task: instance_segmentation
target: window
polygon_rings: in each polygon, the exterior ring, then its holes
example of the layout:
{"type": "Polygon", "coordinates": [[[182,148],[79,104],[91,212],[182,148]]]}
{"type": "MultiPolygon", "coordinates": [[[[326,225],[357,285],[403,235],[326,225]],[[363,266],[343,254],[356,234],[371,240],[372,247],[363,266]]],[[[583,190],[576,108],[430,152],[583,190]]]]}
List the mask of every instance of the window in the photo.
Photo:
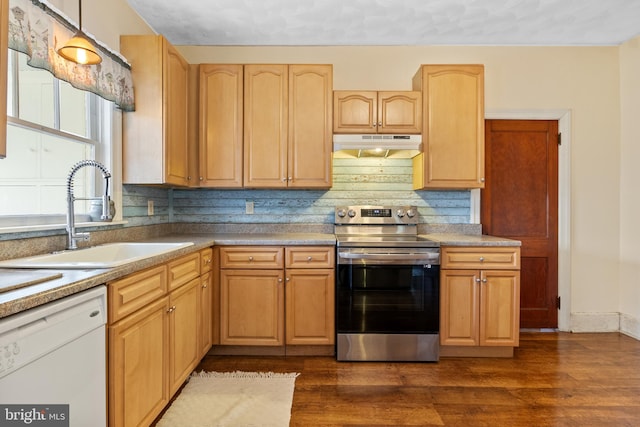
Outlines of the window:
{"type": "MultiPolygon", "coordinates": [[[[23,217],[41,217],[44,222],[44,215],[66,215],[66,180],[72,166],[81,160],[94,159],[104,164],[110,171],[110,141],[103,135],[110,135],[103,128],[110,119],[111,104],[92,93],[76,89],[66,82],[57,79],[47,71],[27,66],[27,56],[9,49],[8,74],[8,95],[7,158],[0,160],[0,217],[16,216],[23,217]]],[[[78,198],[100,195],[105,191],[102,175],[93,168],[81,168],[74,177],[74,194],[78,198]]],[[[77,201],[74,208],[77,214],[87,213],[89,207],[89,201],[77,201]]]]}

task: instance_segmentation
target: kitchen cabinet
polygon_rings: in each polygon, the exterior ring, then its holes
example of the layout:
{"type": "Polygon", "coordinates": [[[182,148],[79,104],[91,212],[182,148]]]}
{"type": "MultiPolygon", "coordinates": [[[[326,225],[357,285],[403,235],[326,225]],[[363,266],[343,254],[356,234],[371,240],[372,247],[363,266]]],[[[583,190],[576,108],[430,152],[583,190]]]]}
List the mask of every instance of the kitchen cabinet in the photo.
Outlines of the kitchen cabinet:
{"type": "Polygon", "coordinates": [[[331,115],[332,65],[263,65],[251,64],[244,66],[244,153],[243,186],[253,188],[330,188],[332,184],[331,168],[332,140],[330,121],[331,115]]]}
{"type": "Polygon", "coordinates": [[[199,348],[200,358],[204,357],[210,349],[213,343],[213,287],[213,276],[212,272],[213,258],[213,250],[209,248],[200,252],[201,259],[200,262],[201,267],[200,296],[199,323],[198,330],[200,331],[199,338],[199,348]]]}
{"type": "Polygon", "coordinates": [[[322,247],[300,247],[285,247],[286,271],[285,277],[286,345],[333,345],[335,341],[335,276],[334,269],[335,261],[334,248],[322,247]]]}
{"type": "Polygon", "coordinates": [[[297,345],[334,345],[334,274],[335,256],[333,247],[317,246],[274,247],[256,246],[230,246],[220,248],[220,322],[221,326],[220,344],[227,345],[270,346],[297,345]]]}
{"type": "MultiPolygon", "coordinates": [[[[0,64],[0,158],[6,157],[6,145],[7,109],[7,91],[8,73],[6,57],[0,64]]],[[[8,49],[8,24],[9,0],[0,0],[0,28],[5,29],[0,32],[0,51],[6,56],[8,49]]]]}
{"type": "Polygon", "coordinates": [[[238,188],[243,186],[243,66],[231,64],[201,64],[199,73],[200,83],[200,101],[199,112],[200,116],[199,161],[199,185],[203,187],[238,188]]]}
{"type": "Polygon", "coordinates": [[[422,65],[413,79],[413,89],[422,91],[423,107],[422,115],[423,137],[423,152],[413,158],[413,189],[461,189],[484,188],[484,65],[422,65]]]}
{"type": "Polygon", "coordinates": [[[334,91],[334,100],[333,133],[383,133],[420,134],[422,130],[422,93],[418,91],[334,91]]]}
{"type": "Polygon", "coordinates": [[[189,116],[189,65],[175,48],[161,35],[123,35],[120,39],[120,47],[122,54],[131,62],[135,96],[135,111],[123,113],[123,183],[128,184],[163,184],[179,186],[189,186],[191,179],[189,168],[189,134],[188,130],[189,116]]]}
{"type": "MultiPolygon", "coordinates": [[[[198,364],[203,355],[202,324],[212,314],[202,312],[207,306],[203,299],[200,261],[211,257],[211,248],[183,256],[159,266],[136,272],[108,283],[108,410],[110,426],[149,425],[162,410],[198,364]]],[[[211,274],[205,267],[206,274],[211,274]]]]}
{"type": "Polygon", "coordinates": [[[519,344],[520,261],[520,247],[441,247],[441,283],[440,340],[442,346],[471,346],[490,347],[494,346],[515,347],[519,344]]]}

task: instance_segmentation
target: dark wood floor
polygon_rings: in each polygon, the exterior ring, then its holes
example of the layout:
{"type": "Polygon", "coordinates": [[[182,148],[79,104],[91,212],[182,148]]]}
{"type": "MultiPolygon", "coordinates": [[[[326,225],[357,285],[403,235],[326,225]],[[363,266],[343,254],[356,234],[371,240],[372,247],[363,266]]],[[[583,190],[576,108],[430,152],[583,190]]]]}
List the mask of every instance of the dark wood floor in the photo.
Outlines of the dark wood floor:
{"type": "Polygon", "coordinates": [[[292,408],[291,426],[548,426],[640,426],[640,341],[616,333],[596,334],[542,333],[521,333],[521,343],[513,359],[483,359],[447,358],[435,363],[404,363],[338,362],[328,357],[251,357],[207,356],[197,370],[300,372],[296,382],[292,408]]]}

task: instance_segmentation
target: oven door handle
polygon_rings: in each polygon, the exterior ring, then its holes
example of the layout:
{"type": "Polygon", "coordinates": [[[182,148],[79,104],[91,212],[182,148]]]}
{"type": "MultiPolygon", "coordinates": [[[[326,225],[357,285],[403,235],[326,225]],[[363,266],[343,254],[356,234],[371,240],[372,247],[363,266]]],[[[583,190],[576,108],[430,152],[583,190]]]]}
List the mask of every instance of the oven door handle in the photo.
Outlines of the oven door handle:
{"type": "Polygon", "coordinates": [[[375,254],[371,253],[366,254],[360,253],[343,253],[339,253],[339,258],[353,260],[360,260],[364,261],[368,260],[377,261],[423,261],[427,263],[439,260],[439,254],[435,253],[429,254],[391,253],[379,253],[375,254]]]}

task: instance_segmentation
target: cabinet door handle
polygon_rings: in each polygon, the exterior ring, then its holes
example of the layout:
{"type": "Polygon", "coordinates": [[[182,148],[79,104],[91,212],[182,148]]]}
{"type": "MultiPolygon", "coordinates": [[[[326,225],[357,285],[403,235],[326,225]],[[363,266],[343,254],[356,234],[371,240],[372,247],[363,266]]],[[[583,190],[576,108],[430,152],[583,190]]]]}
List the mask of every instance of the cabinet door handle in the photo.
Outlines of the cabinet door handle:
{"type": "Polygon", "coordinates": [[[202,288],[205,289],[209,286],[205,283],[205,284],[202,285],[202,288]]]}
{"type": "Polygon", "coordinates": [[[477,278],[474,280],[478,283],[482,282],[481,281],[481,279],[477,278]]]}
{"type": "Polygon", "coordinates": [[[485,277],[483,280],[482,278],[482,283],[487,283],[487,279],[485,277]]]}

